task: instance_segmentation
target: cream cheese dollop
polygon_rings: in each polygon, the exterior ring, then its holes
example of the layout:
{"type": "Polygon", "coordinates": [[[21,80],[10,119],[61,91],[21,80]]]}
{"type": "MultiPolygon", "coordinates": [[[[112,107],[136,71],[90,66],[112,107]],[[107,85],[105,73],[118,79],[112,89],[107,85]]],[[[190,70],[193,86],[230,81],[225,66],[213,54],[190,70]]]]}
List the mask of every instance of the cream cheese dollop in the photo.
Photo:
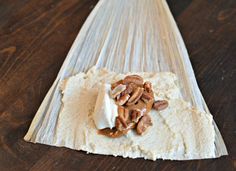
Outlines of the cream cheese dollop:
{"type": "Polygon", "coordinates": [[[94,111],[93,114],[93,119],[95,124],[97,128],[98,129],[111,128],[115,127],[115,120],[118,115],[117,108],[117,104],[116,106],[115,102],[110,96],[111,85],[103,83],[101,85],[99,89],[97,98],[94,111]]]}

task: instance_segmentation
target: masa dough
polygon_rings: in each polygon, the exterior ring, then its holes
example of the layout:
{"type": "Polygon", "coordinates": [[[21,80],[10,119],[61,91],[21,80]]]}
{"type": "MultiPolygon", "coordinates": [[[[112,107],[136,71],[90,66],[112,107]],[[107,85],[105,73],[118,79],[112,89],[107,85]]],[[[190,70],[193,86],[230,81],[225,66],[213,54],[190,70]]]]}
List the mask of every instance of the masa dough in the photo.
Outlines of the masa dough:
{"type": "Polygon", "coordinates": [[[124,78],[125,74],[119,74],[105,70],[106,69],[96,70],[94,66],[86,73],[80,73],[67,79],[63,82],[61,87],[63,95],[62,101],[63,107],[59,114],[58,125],[56,132],[56,136],[61,137],[55,139],[60,140],[54,145],[62,146],[66,146],[74,149],[81,150],[91,153],[109,155],[120,156],[132,158],[143,158],[153,160],[160,159],[183,160],[194,159],[211,158],[215,156],[215,147],[214,143],[215,137],[212,115],[208,113],[201,112],[182,99],[180,90],[176,84],[177,79],[175,74],[166,72],[160,73],[134,73],[143,77],[145,81],[152,81],[155,99],[167,99],[169,103],[169,107],[162,111],[151,110],[150,114],[153,124],[144,135],[140,136],[133,131],[129,131],[128,134],[119,138],[111,138],[97,134],[97,130],[94,123],[93,114],[100,85],[106,83],[112,83],[124,78]]]}

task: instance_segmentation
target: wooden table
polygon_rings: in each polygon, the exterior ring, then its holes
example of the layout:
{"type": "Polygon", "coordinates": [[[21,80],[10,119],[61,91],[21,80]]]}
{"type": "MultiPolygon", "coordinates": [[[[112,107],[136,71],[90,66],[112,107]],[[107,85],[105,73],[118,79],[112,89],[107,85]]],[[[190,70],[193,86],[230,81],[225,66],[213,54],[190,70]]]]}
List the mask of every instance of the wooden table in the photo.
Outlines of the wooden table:
{"type": "Polygon", "coordinates": [[[189,52],[199,85],[228,148],[229,155],[216,159],[188,161],[146,161],[142,159],[124,159],[120,157],[93,155],[64,148],[60,148],[24,142],[23,138],[39,106],[54,80],[62,64],[71,45],[87,16],[96,4],[98,0],[0,0],[0,170],[70,170],[166,170],[236,170],[236,125],[235,121],[236,109],[236,10],[236,0],[197,0],[193,1],[189,0],[176,1],[170,0],[168,2],[182,34],[189,52]]]}

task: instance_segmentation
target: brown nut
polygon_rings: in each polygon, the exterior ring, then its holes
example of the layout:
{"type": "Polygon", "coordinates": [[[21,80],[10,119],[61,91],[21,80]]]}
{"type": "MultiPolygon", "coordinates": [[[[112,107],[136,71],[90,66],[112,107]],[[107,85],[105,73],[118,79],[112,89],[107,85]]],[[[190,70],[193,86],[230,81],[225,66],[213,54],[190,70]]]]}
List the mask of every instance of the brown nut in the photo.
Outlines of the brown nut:
{"type": "Polygon", "coordinates": [[[137,100],[139,101],[135,104],[131,104],[133,105],[127,106],[127,107],[130,111],[137,110],[143,111],[143,114],[145,114],[147,109],[147,104],[141,100],[137,100]]]}
{"type": "Polygon", "coordinates": [[[141,110],[137,109],[136,109],[132,111],[131,116],[131,121],[137,123],[138,123],[139,119],[143,116],[143,112],[141,110]]]}
{"type": "Polygon", "coordinates": [[[117,117],[116,119],[115,126],[117,130],[122,131],[131,129],[135,128],[136,124],[135,122],[128,121],[127,124],[126,122],[124,126],[123,121],[121,118],[117,117]]]}
{"type": "Polygon", "coordinates": [[[120,117],[116,117],[115,126],[117,130],[121,131],[126,130],[126,129],[128,126],[125,121],[121,118],[120,117]]]}
{"type": "Polygon", "coordinates": [[[120,94],[122,93],[118,94],[115,98],[116,101],[118,101],[122,95],[120,94]]]}
{"type": "Polygon", "coordinates": [[[121,94],[122,96],[126,94],[131,94],[137,87],[137,85],[133,83],[129,83],[126,87],[126,88],[121,94]]]}
{"type": "Polygon", "coordinates": [[[119,117],[125,120],[126,121],[128,121],[129,117],[129,110],[121,106],[118,106],[118,117],[119,117]]]}
{"type": "Polygon", "coordinates": [[[136,127],[136,123],[132,122],[129,122],[128,125],[127,129],[132,129],[136,127]]]}
{"type": "Polygon", "coordinates": [[[127,106],[135,104],[137,101],[138,103],[138,101],[141,97],[143,93],[144,89],[139,87],[137,87],[134,91],[132,95],[129,99],[127,103],[126,104],[127,106]]]}
{"type": "Polygon", "coordinates": [[[123,105],[127,102],[130,97],[130,95],[128,94],[126,94],[122,96],[117,99],[116,104],[121,106],[122,105],[123,105]]]}
{"type": "Polygon", "coordinates": [[[121,131],[120,131],[115,128],[111,129],[110,128],[106,128],[104,129],[98,130],[98,134],[104,135],[108,137],[115,138],[121,137],[121,136],[125,135],[128,131],[128,129],[121,131]]]}
{"type": "Polygon", "coordinates": [[[124,84],[134,83],[138,85],[139,86],[143,86],[143,78],[138,75],[128,75],[130,76],[126,76],[123,81],[124,84]]]}
{"type": "Polygon", "coordinates": [[[143,86],[145,91],[149,93],[152,91],[152,86],[151,82],[147,81],[146,81],[143,86]]]}
{"type": "Polygon", "coordinates": [[[151,119],[149,115],[144,115],[139,121],[137,125],[136,130],[139,135],[141,135],[146,131],[148,127],[152,125],[151,119]]]}
{"type": "Polygon", "coordinates": [[[129,114],[129,110],[121,106],[118,106],[118,118],[117,116],[116,121],[118,125],[116,125],[116,127],[118,130],[122,130],[123,129],[119,129],[122,127],[118,127],[120,126],[120,122],[125,129],[129,126],[128,125],[130,118],[129,114]]]}
{"type": "Polygon", "coordinates": [[[146,103],[147,103],[154,99],[153,94],[149,93],[145,91],[144,91],[141,97],[142,100],[146,103]]]}
{"type": "Polygon", "coordinates": [[[168,101],[164,100],[157,100],[159,101],[155,101],[153,105],[153,108],[156,110],[162,110],[168,107],[168,101]]]}
{"type": "Polygon", "coordinates": [[[111,97],[114,98],[115,98],[122,92],[126,89],[126,85],[120,84],[117,86],[112,90],[111,91],[111,97]]]}
{"type": "Polygon", "coordinates": [[[120,80],[116,82],[111,84],[111,90],[112,90],[116,87],[121,84],[123,84],[123,80],[120,80]]]}

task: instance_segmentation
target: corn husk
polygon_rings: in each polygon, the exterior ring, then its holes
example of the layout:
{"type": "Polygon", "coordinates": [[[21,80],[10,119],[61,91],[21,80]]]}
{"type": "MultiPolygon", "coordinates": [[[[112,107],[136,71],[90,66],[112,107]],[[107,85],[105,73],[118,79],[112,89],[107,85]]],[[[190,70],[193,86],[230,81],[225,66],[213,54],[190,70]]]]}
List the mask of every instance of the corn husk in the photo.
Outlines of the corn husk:
{"type": "MultiPolygon", "coordinates": [[[[158,72],[169,71],[175,73],[178,77],[181,90],[184,99],[201,110],[209,113],[208,108],[199,89],[186,48],[180,33],[165,0],[100,0],[87,19],[75,40],[59,72],[57,77],[38,110],[24,139],[31,142],[52,145],[56,145],[60,137],[55,136],[55,131],[57,128],[57,120],[62,106],[61,95],[59,88],[61,81],[79,72],[85,72],[94,65],[98,68],[106,68],[113,71],[120,72],[139,72],[143,71],[148,72],[158,72]]],[[[215,157],[217,157],[228,154],[224,142],[215,122],[214,124],[216,134],[215,139],[215,157]]],[[[58,146],[64,146],[59,144],[58,146]]]]}

